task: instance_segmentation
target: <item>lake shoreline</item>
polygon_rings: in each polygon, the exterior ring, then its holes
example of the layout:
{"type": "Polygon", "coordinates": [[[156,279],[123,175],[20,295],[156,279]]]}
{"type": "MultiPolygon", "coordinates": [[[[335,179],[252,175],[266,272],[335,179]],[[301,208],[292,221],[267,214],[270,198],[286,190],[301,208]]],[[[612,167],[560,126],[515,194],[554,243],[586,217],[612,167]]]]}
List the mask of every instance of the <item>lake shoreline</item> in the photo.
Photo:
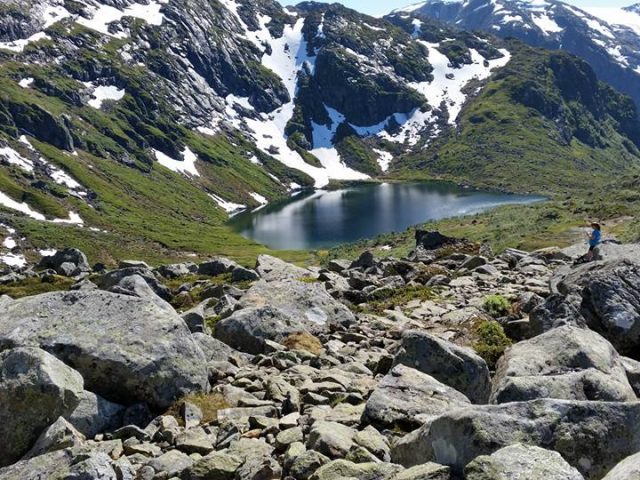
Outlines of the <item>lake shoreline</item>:
{"type": "Polygon", "coordinates": [[[398,181],[342,182],[339,189],[335,183],[332,188],[302,190],[289,199],[263,206],[256,210],[240,212],[228,220],[227,225],[243,236],[277,250],[300,250],[309,251],[332,248],[362,240],[370,240],[381,234],[403,231],[408,228],[428,222],[480,213],[502,205],[523,204],[546,201],[549,197],[499,192],[488,189],[481,189],[439,180],[421,180],[412,182],[398,181]]]}

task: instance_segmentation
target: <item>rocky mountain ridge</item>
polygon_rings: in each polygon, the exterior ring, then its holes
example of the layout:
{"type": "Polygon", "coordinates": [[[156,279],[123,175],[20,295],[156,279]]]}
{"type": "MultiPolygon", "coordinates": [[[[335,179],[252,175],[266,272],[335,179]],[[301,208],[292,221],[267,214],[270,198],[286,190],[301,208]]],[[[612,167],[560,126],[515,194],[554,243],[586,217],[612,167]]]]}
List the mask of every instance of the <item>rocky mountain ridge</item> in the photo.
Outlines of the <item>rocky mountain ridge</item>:
{"type": "Polygon", "coordinates": [[[629,95],[639,104],[640,100],[640,58],[638,54],[640,43],[640,17],[637,12],[637,5],[621,8],[606,7],[582,8],[557,0],[532,1],[524,0],[477,0],[455,1],[430,0],[393,12],[391,16],[415,15],[438,19],[461,29],[487,31],[504,38],[515,37],[532,46],[565,50],[587,61],[594,69],[599,78],[620,91],[629,95]]]}
{"type": "Polygon", "coordinates": [[[60,250],[23,277],[67,276],[74,282],[70,290],[20,298],[0,297],[0,389],[3,443],[0,449],[0,478],[181,479],[436,479],[541,478],[631,480],[640,448],[638,431],[640,363],[624,354],[636,356],[639,338],[636,277],[639,271],[637,245],[602,245],[600,261],[575,267],[568,253],[554,248],[530,253],[514,250],[493,257],[488,246],[419,231],[415,250],[407,259],[377,258],[367,251],[354,261],[334,260],[321,268],[303,268],[263,255],[252,270],[220,257],[200,264],[164,265],[153,269],[142,262],[125,261],[114,271],[92,268],[79,250],[60,250]]]}

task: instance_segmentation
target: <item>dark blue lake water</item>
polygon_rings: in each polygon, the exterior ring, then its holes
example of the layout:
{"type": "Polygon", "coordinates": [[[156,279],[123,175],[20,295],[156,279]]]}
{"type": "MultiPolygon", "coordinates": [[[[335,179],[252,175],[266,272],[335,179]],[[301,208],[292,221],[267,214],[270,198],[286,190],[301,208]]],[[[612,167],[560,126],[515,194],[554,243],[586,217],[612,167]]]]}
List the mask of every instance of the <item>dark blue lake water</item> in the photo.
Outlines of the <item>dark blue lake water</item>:
{"type": "Polygon", "coordinates": [[[274,249],[317,249],[374,237],[383,233],[402,231],[411,226],[429,221],[478,213],[504,204],[525,204],[544,200],[543,197],[508,194],[467,189],[453,184],[441,182],[422,182],[418,183],[366,184],[333,191],[319,191],[300,194],[286,201],[269,205],[256,211],[239,213],[228,222],[234,230],[274,249]]]}

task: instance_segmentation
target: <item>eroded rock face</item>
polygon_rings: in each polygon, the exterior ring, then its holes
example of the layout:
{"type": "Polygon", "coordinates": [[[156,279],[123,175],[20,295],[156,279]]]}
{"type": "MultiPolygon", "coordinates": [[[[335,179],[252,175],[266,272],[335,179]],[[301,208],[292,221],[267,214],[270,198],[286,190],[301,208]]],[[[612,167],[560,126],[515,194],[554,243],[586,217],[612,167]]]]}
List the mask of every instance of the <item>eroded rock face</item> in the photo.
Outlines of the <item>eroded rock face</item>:
{"type": "Polygon", "coordinates": [[[554,327],[554,319],[568,310],[579,312],[578,323],[582,318],[588,327],[600,333],[612,343],[619,353],[633,357],[639,357],[640,337],[640,264],[626,259],[612,261],[596,262],[571,269],[560,270],[556,275],[557,290],[564,297],[568,306],[562,309],[556,308],[550,309],[545,324],[546,329],[554,327]]]}
{"type": "Polygon", "coordinates": [[[471,350],[443,340],[425,332],[417,331],[408,331],[403,335],[400,349],[394,360],[395,365],[402,364],[410,367],[432,376],[439,381],[454,388],[465,395],[474,403],[485,403],[490,395],[491,383],[488,368],[485,361],[471,350]]]}
{"type": "Polygon", "coordinates": [[[559,453],[528,445],[516,444],[499,450],[491,455],[478,457],[465,467],[465,480],[534,480],[543,479],[566,480],[583,480],[583,477],[578,470],[568,464],[559,453]]]}
{"type": "Polygon", "coordinates": [[[501,403],[531,400],[538,398],[556,398],[569,400],[636,401],[636,396],[629,383],[622,359],[608,341],[595,332],[565,325],[527,341],[521,342],[511,347],[499,361],[496,374],[493,381],[491,403],[501,403]]]}
{"type": "Polygon", "coordinates": [[[3,440],[0,449],[0,466],[10,465],[20,459],[32,446],[44,429],[61,416],[69,415],[77,406],[83,392],[83,380],[80,374],[43,350],[37,348],[26,347],[10,349],[0,353],[0,436],[3,440]]]}
{"type": "Polygon", "coordinates": [[[399,440],[392,450],[392,460],[407,467],[430,461],[451,466],[454,472],[461,474],[466,465],[480,455],[490,455],[501,448],[517,443],[524,443],[555,451],[561,454],[570,465],[578,469],[586,479],[598,479],[625,457],[640,451],[640,433],[637,428],[637,423],[640,419],[640,403],[586,402],[555,400],[537,400],[528,402],[511,403],[498,406],[477,406],[453,411],[427,423],[422,427],[399,440]]]}
{"type": "Polygon", "coordinates": [[[417,428],[429,419],[453,409],[468,406],[470,403],[466,396],[456,390],[441,383],[430,376],[412,368],[399,364],[387,375],[381,381],[368,399],[363,417],[364,421],[369,422],[381,428],[391,428],[398,427],[410,430],[417,428]]]}
{"type": "Polygon", "coordinates": [[[204,355],[192,337],[182,319],[176,314],[143,299],[99,291],[59,292],[25,298],[14,302],[0,312],[0,348],[24,345],[37,346],[51,353],[81,373],[88,389],[109,400],[125,404],[145,402],[156,408],[166,408],[175,398],[192,391],[202,391],[208,387],[208,379],[204,355]]]}

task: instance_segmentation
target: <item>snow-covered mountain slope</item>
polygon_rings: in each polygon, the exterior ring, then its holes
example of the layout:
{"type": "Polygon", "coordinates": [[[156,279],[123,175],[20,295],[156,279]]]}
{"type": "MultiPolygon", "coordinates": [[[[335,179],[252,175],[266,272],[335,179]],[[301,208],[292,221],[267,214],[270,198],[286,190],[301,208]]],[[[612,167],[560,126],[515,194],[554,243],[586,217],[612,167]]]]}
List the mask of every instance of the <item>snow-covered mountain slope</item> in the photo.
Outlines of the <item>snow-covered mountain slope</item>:
{"type": "MultiPolygon", "coordinates": [[[[27,237],[40,249],[79,240],[101,251],[111,252],[128,239],[130,248],[212,252],[240,244],[249,249],[258,247],[233,235],[222,225],[229,215],[241,208],[256,208],[288,196],[301,188],[324,187],[333,180],[359,180],[399,172],[408,156],[419,170],[423,164],[414,160],[457,134],[467,113],[495,77],[515,75],[509,65],[530,54],[523,45],[504,41],[491,34],[461,31],[417,14],[402,12],[383,19],[366,16],[342,6],[305,2],[287,10],[274,0],[2,0],[0,10],[0,221],[27,237]]],[[[638,152],[628,126],[638,119],[619,94],[608,90],[595,98],[573,100],[586,113],[584,122],[566,111],[553,89],[538,94],[549,108],[542,135],[565,144],[575,139],[588,152],[597,147],[618,154],[622,144],[628,145],[625,161],[638,152]],[[624,106],[620,115],[612,115],[610,104],[624,106]]],[[[570,81],[593,87],[589,68],[575,64],[560,80],[578,71],[582,77],[570,81]]],[[[529,68],[547,70],[554,65],[546,51],[529,68]]],[[[523,99],[507,96],[507,110],[523,99]]],[[[527,121],[519,112],[515,121],[527,121]]]]}
{"type": "MultiPolygon", "coordinates": [[[[467,63],[450,66],[451,60],[437,50],[439,42],[423,43],[385,21],[364,16],[341,7],[304,3],[295,9],[285,10],[273,1],[222,0],[218,2],[154,0],[145,5],[132,0],[84,0],[71,2],[63,0],[32,0],[9,11],[0,24],[0,47],[29,63],[45,63],[82,83],[76,103],[100,110],[106,102],[119,104],[126,95],[136,95],[141,85],[133,85],[124,69],[146,69],[142,76],[147,77],[180,123],[198,134],[215,135],[230,128],[241,130],[259,150],[289,168],[311,177],[316,187],[324,186],[332,179],[366,179],[388,167],[388,152],[384,145],[366,149],[368,158],[354,158],[354,144],[340,145],[343,137],[371,138],[412,147],[422,135],[436,136],[441,129],[437,124],[445,116],[452,125],[467,96],[462,91],[471,80],[487,78],[493,69],[507,64],[510,55],[504,50],[493,49],[491,58],[470,47],[467,63]],[[112,45],[118,47],[108,59],[93,44],[104,49],[112,45]],[[77,51],[88,50],[86,58],[77,60],[77,51]],[[54,45],[48,52],[41,47],[54,45]]],[[[167,158],[181,160],[186,147],[179,141],[155,145],[150,140],[149,160],[158,159],[157,150],[167,158]]],[[[15,80],[26,89],[43,90],[29,75],[15,80]]]]}
{"type": "Polygon", "coordinates": [[[640,8],[636,5],[625,9],[611,8],[581,8],[556,0],[462,0],[458,1],[428,0],[393,12],[391,16],[411,16],[433,18],[466,30],[484,30],[505,38],[512,37],[518,38],[533,46],[555,49],[564,49],[588,61],[601,79],[633,97],[640,106],[640,8]]]}

